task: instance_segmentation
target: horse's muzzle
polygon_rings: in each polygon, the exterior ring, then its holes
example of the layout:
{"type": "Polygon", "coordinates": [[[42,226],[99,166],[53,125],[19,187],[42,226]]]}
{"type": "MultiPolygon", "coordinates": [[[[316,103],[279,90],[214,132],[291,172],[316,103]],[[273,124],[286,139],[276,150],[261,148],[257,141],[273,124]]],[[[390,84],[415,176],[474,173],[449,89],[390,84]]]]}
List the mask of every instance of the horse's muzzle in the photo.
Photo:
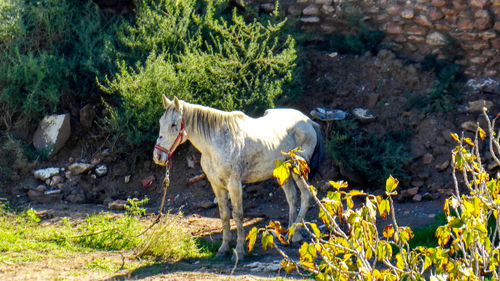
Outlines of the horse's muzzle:
{"type": "Polygon", "coordinates": [[[167,163],[168,159],[168,155],[167,153],[155,148],[153,152],[153,159],[154,163],[161,166],[165,166],[167,163]]]}

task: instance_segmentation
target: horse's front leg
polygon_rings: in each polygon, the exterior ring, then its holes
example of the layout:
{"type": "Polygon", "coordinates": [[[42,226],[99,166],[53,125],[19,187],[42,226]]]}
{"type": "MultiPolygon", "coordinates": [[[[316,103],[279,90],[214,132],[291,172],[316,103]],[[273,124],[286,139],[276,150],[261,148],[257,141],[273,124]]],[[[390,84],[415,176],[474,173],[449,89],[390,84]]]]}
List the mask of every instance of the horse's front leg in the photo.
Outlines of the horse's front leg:
{"type": "Polygon", "coordinates": [[[242,186],[241,181],[235,179],[231,179],[228,183],[228,188],[229,194],[231,201],[233,210],[232,211],[232,216],[235,222],[237,229],[237,244],[235,249],[237,257],[233,255],[232,259],[238,258],[241,259],[244,257],[245,249],[244,251],[245,239],[245,235],[243,225],[243,216],[242,193],[242,186]]]}
{"type": "Polygon", "coordinates": [[[212,183],[212,188],[214,192],[218,202],[219,210],[219,215],[222,223],[223,235],[223,241],[216,255],[218,257],[222,257],[226,255],[229,251],[229,245],[232,239],[231,235],[230,226],[230,215],[228,203],[228,191],[213,184],[212,183]]]}

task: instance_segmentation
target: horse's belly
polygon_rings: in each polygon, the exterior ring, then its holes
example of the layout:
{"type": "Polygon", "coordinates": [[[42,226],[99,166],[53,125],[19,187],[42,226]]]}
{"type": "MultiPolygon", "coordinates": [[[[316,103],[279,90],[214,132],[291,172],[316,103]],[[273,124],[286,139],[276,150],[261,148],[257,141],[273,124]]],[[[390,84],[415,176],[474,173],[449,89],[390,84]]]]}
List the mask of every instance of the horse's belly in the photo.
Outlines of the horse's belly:
{"type": "Polygon", "coordinates": [[[265,164],[255,166],[247,169],[242,178],[242,182],[246,184],[259,182],[270,179],[272,177],[272,173],[274,168],[274,162],[272,166],[268,165],[263,165],[265,164]]]}

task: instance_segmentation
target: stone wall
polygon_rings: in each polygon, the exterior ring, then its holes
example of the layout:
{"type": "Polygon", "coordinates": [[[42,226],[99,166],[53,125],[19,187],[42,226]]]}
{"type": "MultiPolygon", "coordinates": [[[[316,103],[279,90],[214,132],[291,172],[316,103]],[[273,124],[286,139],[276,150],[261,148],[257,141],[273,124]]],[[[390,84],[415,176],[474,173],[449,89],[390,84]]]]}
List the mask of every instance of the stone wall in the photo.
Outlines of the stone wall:
{"type": "MultiPolygon", "coordinates": [[[[301,28],[305,32],[327,35],[337,33],[346,33],[353,29],[352,25],[346,24],[353,15],[361,15],[361,19],[372,28],[382,30],[386,35],[386,39],[394,51],[408,58],[419,60],[428,55],[435,54],[440,58],[450,58],[461,57],[454,62],[463,66],[466,75],[474,76],[498,77],[500,73],[500,0],[410,0],[406,1],[384,0],[281,0],[280,3],[287,16],[297,17],[301,28]]],[[[260,0],[260,6],[263,11],[271,11],[274,7],[273,0],[260,0]]]]}

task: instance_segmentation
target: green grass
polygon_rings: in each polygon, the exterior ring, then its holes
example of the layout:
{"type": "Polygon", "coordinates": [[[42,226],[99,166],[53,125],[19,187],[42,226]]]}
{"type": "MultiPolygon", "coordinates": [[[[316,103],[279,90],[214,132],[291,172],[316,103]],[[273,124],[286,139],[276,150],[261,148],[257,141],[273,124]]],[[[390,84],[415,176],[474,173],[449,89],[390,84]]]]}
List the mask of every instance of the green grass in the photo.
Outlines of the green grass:
{"type": "MultiPolygon", "coordinates": [[[[120,250],[134,253],[143,250],[143,256],[148,260],[177,261],[182,259],[206,257],[214,254],[208,245],[201,246],[191,234],[182,221],[181,215],[167,215],[162,218],[159,223],[144,235],[136,237],[150,225],[139,217],[128,214],[121,214],[101,213],[89,215],[84,220],[78,220],[67,218],[52,219],[51,221],[41,221],[32,209],[17,213],[0,206],[0,261],[16,262],[35,261],[52,257],[57,258],[69,257],[75,253],[83,253],[91,251],[113,251],[120,250]],[[148,247],[145,247],[145,241],[150,242],[148,247]]],[[[88,267],[92,269],[107,270],[116,269],[116,265],[105,259],[93,261],[88,267]]]]}
{"type": "Polygon", "coordinates": [[[424,227],[414,228],[413,230],[414,236],[409,242],[410,247],[413,249],[419,246],[432,247],[438,247],[438,241],[435,235],[435,232],[438,227],[446,224],[446,218],[444,212],[443,212],[436,215],[434,223],[428,226],[424,227]]]}

